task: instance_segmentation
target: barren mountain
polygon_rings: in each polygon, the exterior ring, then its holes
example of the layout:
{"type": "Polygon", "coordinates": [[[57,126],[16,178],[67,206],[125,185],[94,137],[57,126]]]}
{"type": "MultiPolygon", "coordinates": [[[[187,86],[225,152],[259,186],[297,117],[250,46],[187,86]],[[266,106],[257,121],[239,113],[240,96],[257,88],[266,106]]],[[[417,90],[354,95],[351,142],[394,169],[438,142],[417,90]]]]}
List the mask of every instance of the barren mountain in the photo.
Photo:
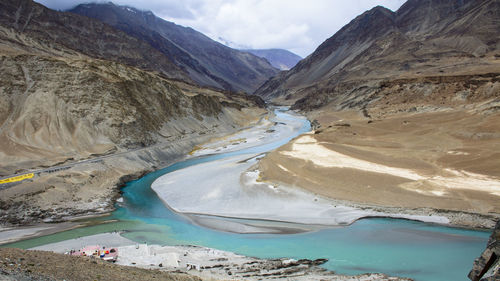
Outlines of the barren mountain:
{"type": "Polygon", "coordinates": [[[301,137],[271,153],[259,163],[263,180],[290,186],[298,186],[342,202],[390,212],[411,212],[426,215],[438,213],[448,218],[452,224],[492,228],[500,213],[500,146],[500,0],[409,0],[396,12],[378,6],[357,17],[318,47],[315,51],[289,71],[282,72],[266,83],[255,93],[276,103],[288,104],[306,114],[314,126],[314,134],[301,137]]]}
{"type": "Polygon", "coordinates": [[[7,176],[36,169],[34,178],[12,186],[0,184],[0,222],[17,224],[43,220],[54,221],[80,214],[101,213],[112,209],[121,184],[159,166],[164,166],[189,152],[195,145],[214,136],[234,131],[259,119],[264,112],[262,99],[256,97],[204,88],[183,81],[169,79],[164,76],[186,77],[165,56],[145,43],[95,20],[72,14],[52,11],[30,1],[3,1],[0,7],[0,107],[0,176],[7,176]],[[162,73],[146,71],[149,65],[162,73]]]}
{"type": "Polygon", "coordinates": [[[6,110],[2,112],[0,138],[2,145],[0,156],[3,164],[0,172],[5,175],[13,173],[21,167],[26,168],[66,161],[70,158],[83,158],[96,154],[101,154],[119,150],[149,146],[165,140],[174,140],[184,136],[211,132],[213,128],[223,124],[236,126],[237,120],[232,120],[226,113],[236,108],[255,105],[251,100],[245,101],[244,97],[227,95],[214,91],[204,90],[179,82],[165,80],[154,74],[125,66],[119,63],[90,59],[75,59],[56,57],[48,57],[29,54],[18,54],[3,57],[0,68],[3,78],[0,85],[2,90],[1,103],[6,110]]]}
{"type": "MultiPolygon", "coordinates": [[[[409,0],[398,11],[394,12],[379,6],[357,17],[318,47],[315,52],[300,62],[290,71],[281,73],[263,85],[256,93],[263,97],[291,104],[298,101],[294,107],[298,109],[315,109],[330,103],[339,108],[363,107],[385,96],[379,92],[395,84],[399,85],[401,91],[413,85],[421,88],[423,83],[428,89],[423,92],[435,92],[437,83],[441,87],[469,89],[469,80],[479,87],[473,91],[478,91],[486,99],[490,91],[481,87],[489,81],[497,85],[500,62],[500,0],[479,1],[471,0],[409,0]]],[[[419,102],[423,96],[410,95],[406,103],[419,102]]]]}
{"type": "Polygon", "coordinates": [[[302,58],[299,56],[287,50],[281,49],[247,49],[242,51],[248,52],[260,57],[264,58],[270,62],[275,68],[282,70],[288,70],[294,67],[302,58]]]}
{"type": "Polygon", "coordinates": [[[2,42],[24,50],[51,55],[68,55],[79,56],[84,55],[89,57],[110,60],[145,69],[157,71],[169,78],[175,78],[189,81],[188,76],[167,57],[144,41],[130,36],[99,21],[70,13],[63,13],[51,10],[30,0],[8,0],[0,2],[0,25],[2,29],[0,34],[2,42]]]}
{"type": "Polygon", "coordinates": [[[69,12],[97,19],[125,32],[131,36],[147,42],[154,48],[166,56],[187,74],[193,80],[202,85],[211,86],[222,89],[251,92],[255,91],[261,84],[278,72],[265,60],[253,55],[227,47],[209,38],[198,31],[169,22],[157,17],[151,11],[143,11],[130,7],[114,5],[112,2],[103,4],[83,4],[73,8],[69,12]]]}

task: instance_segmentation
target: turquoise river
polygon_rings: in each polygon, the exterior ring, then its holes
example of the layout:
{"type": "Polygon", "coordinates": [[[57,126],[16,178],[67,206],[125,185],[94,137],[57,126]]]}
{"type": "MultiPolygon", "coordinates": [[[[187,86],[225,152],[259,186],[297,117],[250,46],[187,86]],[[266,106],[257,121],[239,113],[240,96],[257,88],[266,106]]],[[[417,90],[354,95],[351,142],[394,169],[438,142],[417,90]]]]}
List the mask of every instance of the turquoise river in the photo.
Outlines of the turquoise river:
{"type": "MultiPolygon", "coordinates": [[[[129,182],[123,189],[124,200],[110,216],[92,219],[89,226],[31,239],[7,245],[23,248],[28,248],[78,237],[117,230],[124,231],[123,236],[137,242],[166,245],[197,245],[225,250],[261,258],[276,258],[281,257],[317,259],[326,257],[329,261],[323,267],[343,274],[359,274],[369,272],[379,272],[395,276],[407,277],[424,281],[456,281],[465,280],[475,258],[480,255],[485,246],[490,233],[435,225],[405,220],[380,218],[363,219],[349,226],[296,234],[239,234],[220,232],[192,224],[188,220],[165,207],[150,187],[153,181],[164,174],[193,165],[244,153],[256,153],[268,151],[287,143],[291,138],[286,138],[274,143],[233,152],[207,156],[186,160],[146,175],[140,179],[129,182]]],[[[276,110],[277,121],[285,123],[298,118],[283,111],[276,110]]],[[[303,127],[295,136],[310,130],[309,123],[304,120],[303,127]]]]}

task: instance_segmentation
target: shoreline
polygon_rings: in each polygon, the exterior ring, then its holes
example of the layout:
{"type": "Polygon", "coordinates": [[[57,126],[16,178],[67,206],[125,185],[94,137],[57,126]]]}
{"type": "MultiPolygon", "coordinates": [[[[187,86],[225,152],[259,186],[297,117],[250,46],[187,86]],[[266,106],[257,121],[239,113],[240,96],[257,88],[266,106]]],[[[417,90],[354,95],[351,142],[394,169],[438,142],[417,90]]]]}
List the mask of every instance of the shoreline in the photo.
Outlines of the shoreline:
{"type": "MultiPolygon", "coordinates": [[[[159,178],[153,183],[152,188],[166,207],[179,214],[190,218],[192,222],[198,225],[228,232],[239,233],[277,233],[276,227],[262,227],[260,222],[276,222],[299,226],[289,230],[281,230],[281,233],[291,233],[311,229],[350,225],[358,220],[375,217],[380,218],[395,218],[411,220],[457,228],[487,230],[492,229],[498,216],[462,211],[455,211],[424,207],[420,208],[414,208],[396,207],[357,203],[353,201],[333,199],[297,186],[291,187],[285,184],[261,180],[259,176],[246,174],[254,173],[261,174],[257,168],[258,164],[249,163],[265,153],[243,155],[238,158],[234,156],[172,172],[159,178]],[[301,200],[310,197],[316,201],[320,198],[334,208],[328,207],[311,212],[308,217],[299,218],[304,214],[293,213],[293,209],[283,204],[283,210],[279,208],[274,213],[273,204],[262,205],[262,201],[275,197],[273,203],[281,204],[279,197],[287,196],[298,191],[302,196],[295,196],[293,201],[301,200]],[[335,215],[331,217],[324,217],[320,214],[336,212],[342,208],[346,209],[338,213],[345,218],[337,222],[335,215]],[[263,213],[255,209],[255,206],[246,206],[245,202],[254,200],[263,206],[256,208],[267,210],[263,213]],[[182,191],[189,194],[189,198],[182,198],[180,190],[173,190],[182,183],[182,191]],[[214,176],[222,173],[222,169],[229,175],[224,177],[214,176]],[[292,212],[289,217],[275,214],[292,212]],[[237,190],[219,186],[238,186],[237,190]],[[265,195],[259,197],[255,193],[265,195]],[[293,214],[300,217],[293,218],[293,214]],[[318,221],[318,217],[325,218],[318,221]],[[238,169],[237,164],[243,167],[238,169]],[[206,189],[203,185],[210,186],[206,189]],[[281,194],[276,197],[276,192],[281,194]],[[318,212],[317,217],[313,212],[318,212]],[[210,196],[210,202],[206,201],[210,196]],[[192,175],[196,175],[194,180],[192,175]]],[[[198,155],[206,155],[216,152],[223,153],[228,146],[231,152],[241,145],[241,136],[236,135],[224,137],[226,145],[221,144],[222,141],[218,140],[207,145],[208,148],[201,147],[196,151],[198,155]],[[238,139],[236,147],[230,146],[231,140],[238,139]]],[[[266,134],[255,127],[254,132],[246,132],[245,138],[253,138],[266,134]]],[[[306,202],[307,209],[311,210],[317,207],[306,202]]],[[[291,143],[304,136],[302,135],[292,139],[291,143]]]]}
{"type": "MultiPolygon", "coordinates": [[[[107,216],[116,210],[115,206],[121,197],[121,190],[128,182],[139,179],[147,174],[170,166],[176,163],[205,155],[195,155],[191,154],[197,145],[211,142],[211,140],[223,138],[246,130],[254,126],[244,126],[239,128],[209,134],[205,134],[177,141],[173,145],[168,142],[158,143],[152,146],[109,155],[104,160],[96,161],[92,159],[86,160],[76,168],[55,172],[53,176],[63,176],[67,173],[71,173],[75,170],[88,169],[91,173],[101,170],[105,164],[107,169],[116,170],[116,163],[122,162],[128,159],[140,159],[140,163],[128,171],[120,172],[119,176],[113,175],[117,178],[108,184],[112,185],[108,199],[101,198],[98,206],[85,210],[74,210],[66,209],[55,214],[57,218],[53,218],[54,214],[49,213],[43,221],[32,218],[28,220],[16,220],[20,223],[4,223],[0,225],[0,246],[73,229],[86,226],[85,222],[81,223],[79,221],[107,216]],[[146,163],[143,157],[147,157],[150,161],[146,163]],[[181,150],[185,152],[180,154],[176,151],[181,150]],[[102,204],[107,205],[102,208],[102,204]]],[[[273,112],[268,111],[260,115],[259,119],[254,120],[255,124],[259,124],[273,112]]],[[[8,210],[5,216],[12,212],[16,213],[15,210],[8,210]]],[[[12,186],[3,191],[16,187],[12,186]]],[[[58,168],[54,166],[49,168],[58,168]]]]}
{"type": "MultiPolygon", "coordinates": [[[[472,213],[456,211],[442,210],[433,209],[427,210],[411,209],[407,209],[400,213],[383,212],[379,215],[370,215],[362,216],[349,223],[336,225],[307,223],[295,223],[281,220],[265,219],[255,219],[243,217],[228,217],[213,215],[209,215],[201,213],[176,213],[180,215],[187,216],[206,217],[210,219],[229,220],[241,220],[255,222],[256,224],[261,223],[293,225],[296,225],[299,230],[301,225],[305,229],[314,229],[294,232],[285,232],[281,233],[275,232],[263,232],[261,233],[278,234],[292,234],[318,230],[322,229],[344,227],[348,227],[359,221],[369,219],[389,219],[410,221],[433,225],[459,229],[481,231],[489,231],[495,229],[484,226],[496,222],[499,216],[472,213]],[[456,216],[469,216],[483,221],[487,223],[468,224],[464,224],[449,222],[439,222],[435,220],[429,220],[414,218],[410,217],[412,215],[424,217],[431,214],[438,214],[443,217],[450,218],[445,215],[451,213],[456,216]],[[404,213],[406,210],[408,213],[404,213]]],[[[211,228],[205,224],[195,221],[194,224],[211,228]]],[[[375,208],[379,209],[384,208],[392,208],[390,207],[364,207],[367,208],[375,208]]],[[[240,232],[226,231],[226,232],[243,234],[248,232],[240,232]]],[[[212,229],[222,230],[218,228],[214,228],[212,229]]],[[[258,234],[262,232],[254,232],[258,234]]]]}
{"type": "MultiPolygon", "coordinates": [[[[314,112],[307,115],[314,125],[313,131],[298,137],[282,147],[267,154],[259,163],[257,168],[261,181],[273,185],[301,188],[315,194],[319,194],[343,204],[384,212],[427,215],[432,214],[448,217],[450,226],[469,229],[493,229],[500,217],[498,200],[500,177],[491,171],[493,167],[490,162],[482,167],[475,157],[488,157],[488,148],[491,142],[469,142],[455,135],[450,136],[440,130],[424,130],[439,123],[439,129],[451,127],[468,132],[457,119],[466,113],[458,111],[441,113],[437,112],[414,114],[402,114],[378,120],[371,120],[353,111],[342,111],[332,113],[314,112]],[[433,141],[425,142],[428,138],[419,135],[423,130],[433,141]],[[439,150],[435,150],[435,143],[443,147],[439,150]]],[[[480,126],[473,122],[469,125],[480,126]]]]}
{"type": "Polygon", "coordinates": [[[367,281],[374,280],[411,280],[407,278],[390,277],[380,273],[368,273],[357,275],[351,275],[337,274],[320,266],[328,261],[320,258],[315,260],[303,259],[298,260],[284,257],[271,259],[264,259],[246,256],[226,251],[206,247],[186,245],[169,246],[151,245],[138,243],[123,237],[117,232],[114,233],[105,233],[48,244],[30,249],[30,250],[47,251],[58,253],[64,253],[91,245],[96,245],[108,247],[118,248],[118,259],[115,264],[153,270],[186,274],[208,280],[212,279],[221,280],[273,280],[277,278],[287,278],[287,280],[322,280],[334,278],[338,280],[358,280],[362,278],[367,281]]]}
{"type": "MultiPolygon", "coordinates": [[[[347,224],[335,225],[324,225],[311,223],[305,224],[297,224],[271,219],[261,220],[261,222],[272,223],[285,224],[285,228],[278,226],[267,226],[263,229],[260,224],[246,226],[252,231],[247,230],[238,232],[229,230],[219,227],[214,227],[214,223],[206,223],[207,217],[211,220],[217,220],[217,224],[223,221],[214,216],[206,216],[204,222],[200,222],[200,218],[204,214],[184,214],[177,212],[166,204],[173,211],[188,218],[192,223],[219,230],[237,233],[271,233],[278,234],[297,233],[317,230],[322,228],[341,227],[347,227],[359,220],[374,218],[402,219],[440,225],[447,227],[485,231],[493,229],[495,221],[499,217],[494,215],[487,215],[467,212],[432,209],[426,208],[414,209],[368,205],[358,204],[346,201],[327,199],[346,206],[354,206],[360,209],[371,209],[385,214],[376,215],[370,214],[358,217],[347,224]],[[441,223],[434,221],[427,221],[404,216],[407,215],[416,215],[425,216],[430,214],[434,214],[447,217],[450,223],[441,223]],[[475,222],[474,224],[461,222],[463,217],[467,217],[466,221],[475,222]],[[396,216],[390,214],[397,214],[397,218],[396,216]],[[192,216],[196,217],[194,220],[192,216]]],[[[1,239],[0,246],[3,245],[52,234],[86,226],[79,221],[83,219],[90,219],[109,215],[109,211],[97,214],[87,214],[80,216],[72,216],[70,220],[60,223],[40,223],[19,227],[10,227],[10,229],[0,229],[0,238],[2,234],[8,237],[4,239],[1,239]],[[10,230],[13,235],[7,235],[10,230]]],[[[207,154],[188,154],[172,163],[167,164],[165,167],[184,160],[200,157],[207,156],[207,154]]],[[[138,173],[129,174],[127,182],[136,179],[150,171],[142,171],[139,176],[138,173]]],[[[225,219],[241,221],[246,219],[241,217],[229,217],[225,219]]],[[[114,200],[113,208],[119,198],[118,195],[114,200]]],[[[121,182],[120,189],[127,183],[121,182]]],[[[238,222],[238,227],[241,227],[242,223],[238,222]]]]}
{"type": "Polygon", "coordinates": [[[247,217],[241,216],[231,216],[215,215],[203,213],[189,213],[179,212],[172,208],[163,200],[166,207],[177,214],[184,217],[196,225],[220,231],[239,234],[283,234],[283,235],[317,231],[323,229],[343,227],[348,227],[361,220],[374,219],[385,219],[402,220],[418,222],[426,224],[459,229],[481,231],[490,231],[494,229],[496,223],[500,216],[496,214],[489,215],[459,211],[424,208],[412,209],[396,207],[365,205],[346,201],[341,203],[337,200],[326,198],[326,200],[333,202],[338,206],[345,207],[354,207],[363,210],[371,210],[374,212],[353,219],[347,223],[343,224],[326,224],[301,222],[293,222],[285,220],[247,217]],[[440,218],[446,218],[449,222],[440,221],[440,218]]]}
{"type": "MultiPolygon", "coordinates": [[[[198,226],[210,228],[215,230],[238,234],[275,234],[280,235],[295,234],[316,231],[323,229],[343,227],[348,227],[359,221],[373,219],[390,219],[411,221],[452,228],[479,231],[490,231],[495,228],[485,227],[486,223],[470,224],[441,223],[433,221],[426,221],[412,218],[402,217],[396,217],[389,215],[369,215],[360,217],[347,224],[339,225],[303,224],[267,219],[251,219],[240,217],[221,217],[202,214],[184,214],[176,212],[198,226]],[[249,228],[256,231],[232,231],[225,228],[215,226],[223,222],[227,225],[227,220],[238,220],[251,221],[257,225],[249,224],[249,228]],[[215,220],[218,224],[200,222],[200,220],[191,218],[193,216],[198,217],[202,216],[209,220],[215,220]],[[258,223],[270,224],[273,226],[259,227],[258,223]],[[296,226],[294,227],[280,227],[280,225],[296,226]]],[[[42,223],[26,226],[6,228],[7,227],[0,228],[0,248],[10,244],[70,230],[88,226],[82,223],[77,223],[83,218],[75,218],[75,220],[58,223],[42,223]],[[14,233],[9,236],[8,232],[14,233]]],[[[447,213],[451,212],[458,216],[464,215],[469,216],[494,223],[498,217],[464,212],[443,210],[447,213]]],[[[95,215],[83,216],[89,219],[105,216],[108,214],[95,215]]],[[[430,212],[439,212],[439,210],[427,210],[430,212]]],[[[245,224],[237,222],[238,227],[245,224]]],[[[406,210],[409,211],[420,211],[418,210],[406,210]]]]}
{"type": "MultiPolygon", "coordinates": [[[[411,220],[457,228],[481,230],[490,230],[494,228],[494,221],[499,216],[459,211],[455,211],[426,208],[412,208],[390,207],[356,203],[344,200],[327,199],[325,199],[338,205],[371,211],[352,220],[348,223],[337,224],[341,227],[349,226],[359,220],[373,218],[390,218],[411,220]],[[431,215],[448,217],[449,223],[437,222],[433,220],[426,220],[425,217],[431,215]],[[424,216],[424,218],[416,219],[410,216],[424,216]]],[[[241,139],[252,137],[251,127],[246,127],[234,133],[220,137],[213,138],[209,141],[200,145],[189,153],[179,157],[173,163],[166,163],[163,167],[167,167],[180,161],[236,150],[241,147],[245,148],[252,145],[241,139]],[[213,147],[215,141],[223,151],[217,151],[213,147]],[[238,144],[234,145],[236,139],[238,144]]],[[[19,228],[11,227],[11,231],[17,230],[17,236],[13,235],[6,239],[1,240],[0,245],[7,244],[85,226],[77,221],[87,218],[89,219],[109,215],[110,209],[102,213],[90,213],[79,216],[72,216],[68,221],[61,223],[39,223],[19,228]],[[35,231],[37,227],[43,228],[35,231]]],[[[276,222],[285,224],[285,228],[267,226],[267,231],[271,230],[271,233],[297,233],[327,227],[336,227],[331,224],[319,224],[311,222],[294,224],[286,221],[271,218],[265,219],[246,218],[254,221],[276,222]]],[[[173,211],[190,219],[193,223],[207,227],[214,226],[214,223],[206,223],[207,219],[212,220],[217,220],[217,216],[210,215],[202,218],[205,214],[196,212],[184,214],[165,204],[173,211]]],[[[141,171],[124,175],[121,182],[117,185],[120,189],[128,182],[139,178],[152,170],[148,168],[141,171]]],[[[269,233],[259,225],[242,225],[248,229],[242,232],[227,230],[226,231],[238,233],[269,233]]],[[[260,118],[265,124],[261,124],[261,132],[268,131],[272,123],[264,118],[260,118]]],[[[227,216],[226,219],[239,221],[247,219],[243,216],[237,217],[227,216]]],[[[120,197],[118,191],[112,203],[113,208],[120,197]]],[[[318,198],[318,194],[299,188],[318,198]]],[[[0,228],[0,235],[8,231],[0,228]]],[[[255,158],[255,156],[249,156],[246,160],[255,158]]],[[[214,229],[224,230],[219,226],[214,229]]],[[[220,224],[220,220],[216,223],[220,224]]]]}

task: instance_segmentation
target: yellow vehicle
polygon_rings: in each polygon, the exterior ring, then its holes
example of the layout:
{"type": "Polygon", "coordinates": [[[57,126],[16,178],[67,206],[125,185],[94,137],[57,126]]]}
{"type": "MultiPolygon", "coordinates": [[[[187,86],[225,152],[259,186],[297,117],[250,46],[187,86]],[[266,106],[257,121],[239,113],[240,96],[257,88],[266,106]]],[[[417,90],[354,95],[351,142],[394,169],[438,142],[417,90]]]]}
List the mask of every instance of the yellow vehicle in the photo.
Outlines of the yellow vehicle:
{"type": "Polygon", "coordinates": [[[15,182],[21,181],[26,179],[30,179],[34,177],[34,173],[27,173],[29,174],[25,174],[17,176],[12,177],[5,179],[0,180],[0,184],[10,183],[15,182]]]}

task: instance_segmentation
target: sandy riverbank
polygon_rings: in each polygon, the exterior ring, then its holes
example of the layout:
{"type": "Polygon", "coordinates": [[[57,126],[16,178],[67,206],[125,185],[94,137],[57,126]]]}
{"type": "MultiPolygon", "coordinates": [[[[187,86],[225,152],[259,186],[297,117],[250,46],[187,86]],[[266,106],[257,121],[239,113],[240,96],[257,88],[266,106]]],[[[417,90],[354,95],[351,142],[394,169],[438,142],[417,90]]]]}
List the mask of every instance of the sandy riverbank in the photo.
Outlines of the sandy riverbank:
{"type": "MultiPolygon", "coordinates": [[[[134,151],[128,154],[112,155],[101,161],[93,162],[77,165],[73,168],[39,176],[32,182],[26,182],[9,189],[1,190],[5,198],[31,196],[30,194],[43,195],[42,199],[59,200],[56,206],[46,212],[32,209],[21,204],[15,208],[7,209],[1,216],[6,220],[16,223],[30,223],[26,226],[4,226],[0,228],[0,244],[6,244],[25,239],[48,235],[81,226],[81,222],[75,221],[91,217],[101,216],[114,209],[114,204],[119,197],[117,187],[128,181],[135,179],[159,166],[164,166],[186,158],[185,154],[201,143],[206,144],[216,142],[222,151],[226,152],[232,149],[241,149],[251,147],[256,140],[252,139],[257,135],[252,133],[256,129],[265,133],[271,127],[275,126],[284,134],[289,134],[289,127],[274,124],[261,110],[249,115],[254,117],[242,125],[253,122],[257,125],[248,129],[242,129],[225,137],[223,133],[206,135],[175,142],[134,151]],[[60,185],[76,185],[85,185],[85,188],[78,189],[76,195],[56,187],[60,185]],[[54,190],[50,190],[50,196],[41,192],[38,188],[42,188],[48,183],[56,186],[54,190]],[[239,140],[249,138],[249,141],[241,141],[235,145],[234,141],[235,136],[239,140]],[[50,223],[37,222],[38,217],[50,223]],[[85,202],[74,204],[83,198],[85,198],[85,202]],[[66,200],[68,196],[72,196],[72,200],[66,200]]],[[[202,149],[195,149],[196,153],[187,156],[187,158],[214,153],[209,146],[202,149]]],[[[271,142],[276,141],[276,136],[268,132],[263,137],[259,137],[260,141],[271,142]]],[[[30,206],[40,203],[43,208],[49,207],[52,200],[41,202],[31,202],[30,206]]]]}
{"type": "Polygon", "coordinates": [[[222,124],[208,133],[203,132],[173,140],[159,143],[152,146],[128,151],[120,151],[106,155],[102,155],[91,161],[75,162],[74,166],[66,163],[69,167],[65,169],[43,172],[37,175],[31,180],[24,181],[14,186],[0,189],[0,207],[2,211],[0,215],[0,245],[20,240],[49,234],[77,227],[80,223],[71,221],[104,215],[114,210],[116,201],[120,197],[119,190],[126,182],[139,178],[147,173],[185,159],[187,154],[197,145],[208,141],[214,138],[219,138],[229,133],[238,132],[247,126],[255,124],[260,125],[267,115],[267,111],[259,108],[254,110],[246,109],[231,114],[240,116],[235,118],[241,123],[238,128],[233,124],[222,124]]]}
{"type": "MultiPolygon", "coordinates": [[[[447,223],[448,219],[440,214],[432,212],[433,208],[425,212],[414,212],[408,208],[391,207],[369,208],[362,204],[355,204],[349,201],[334,200],[293,185],[278,184],[262,181],[256,159],[260,154],[240,155],[195,166],[168,174],[174,178],[163,178],[170,187],[183,186],[182,192],[171,191],[176,195],[185,195],[190,198],[174,198],[178,204],[178,211],[182,211],[190,217],[198,219],[197,223],[228,231],[253,233],[258,232],[288,233],[312,230],[326,226],[344,225],[363,217],[380,216],[393,216],[440,223],[447,223]],[[243,221],[227,218],[220,220],[212,215],[230,217],[256,219],[243,221]],[[189,190],[186,183],[192,183],[195,189],[189,190]],[[281,221],[279,225],[270,220],[281,221]],[[213,216],[205,216],[199,214],[208,214],[213,216]],[[192,168],[196,170],[187,171],[192,168]]],[[[192,247],[170,249],[153,245],[135,247],[135,243],[127,245],[128,241],[123,241],[123,255],[124,264],[167,270],[165,264],[160,260],[174,260],[179,256],[177,263],[181,266],[190,263],[204,264],[205,269],[188,271],[205,279],[239,279],[252,277],[256,279],[280,276],[273,274],[299,274],[294,276],[303,280],[316,280],[310,275],[293,271],[288,271],[290,267],[283,267],[287,260],[280,260],[256,262],[246,257],[233,257],[231,253],[227,253],[211,249],[192,247]],[[195,249],[185,256],[185,249],[195,249]],[[182,257],[196,257],[191,260],[182,260],[182,257]],[[241,258],[244,263],[233,262],[241,258]],[[249,269],[254,276],[247,276],[249,269]],[[254,264],[259,264],[259,269],[254,268],[254,264]],[[278,268],[285,271],[279,273],[278,268]],[[205,252],[211,254],[206,257],[205,252]]],[[[391,280],[381,275],[369,275],[353,277],[335,276],[320,270],[318,279],[345,280],[391,280]]],[[[78,243],[70,242],[61,249],[65,251],[85,245],[98,243],[103,245],[116,239],[100,241],[94,237],[89,237],[90,240],[82,240],[78,243]]],[[[396,167],[404,170],[409,167],[396,167]]],[[[264,134],[261,130],[255,134],[264,134]]],[[[55,249],[55,245],[46,245],[55,249]]],[[[297,264],[297,268],[305,266],[297,264]]],[[[291,169],[283,165],[287,170],[291,169]]]]}
{"type": "MultiPolygon", "coordinates": [[[[79,137],[65,131],[63,145],[54,145],[61,141],[61,136],[51,140],[55,134],[44,134],[34,146],[26,145],[26,141],[22,140],[18,143],[6,135],[0,136],[5,147],[0,148],[0,158],[3,164],[0,168],[1,176],[11,176],[24,172],[35,172],[34,178],[13,184],[0,186],[0,225],[29,225],[44,222],[58,222],[70,220],[75,216],[97,215],[114,210],[114,204],[119,195],[119,188],[129,181],[138,178],[147,173],[182,160],[197,145],[256,124],[267,115],[267,109],[256,106],[254,102],[238,95],[227,97],[222,93],[210,91],[202,95],[187,85],[183,85],[189,88],[184,92],[177,93],[183,97],[189,99],[201,96],[207,97],[212,94],[224,104],[228,103],[233,106],[218,106],[205,110],[201,113],[189,111],[179,116],[172,116],[158,120],[158,124],[154,126],[155,132],[147,133],[143,132],[136,135],[128,135],[123,131],[119,131],[125,135],[112,142],[107,138],[90,135],[79,137]],[[81,147],[76,144],[87,137],[90,142],[105,142],[99,149],[94,145],[81,147]],[[131,139],[148,136],[149,141],[135,142],[131,139]]],[[[199,108],[207,106],[201,98],[199,108]]],[[[31,134],[24,136],[24,130],[22,136],[32,140],[31,134]]],[[[102,133],[109,130],[97,130],[102,133]]]]}
{"type": "Polygon", "coordinates": [[[256,125],[237,132],[232,134],[229,134],[219,138],[213,138],[206,142],[197,146],[189,155],[200,156],[238,151],[255,147],[276,143],[283,144],[295,136],[297,131],[301,130],[302,126],[307,126],[305,117],[292,111],[288,111],[283,107],[274,108],[280,114],[280,118],[276,116],[275,111],[270,111],[268,115],[261,119],[256,125]],[[291,116],[291,118],[281,114],[282,111],[291,116]]]}
{"type": "MultiPolygon", "coordinates": [[[[312,193],[306,189],[289,185],[262,181],[259,169],[259,160],[265,154],[248,152],[248,154],[238,155],[193,166],[172,172],[161,177],[153,183],[152,188],[168,207],[191,218],[194,223],[220,230],[241,233],[291,233],[314,230],[323,227],[348,225],[363,217],[394,217],[435,223],[446,224],[450,222],[448,218],[437,213],[423,212],[410,212],[395,209],[369,208],[319,194],[312,193]],[[274,225],[270,222],[279,222],[274,225]]],[[[296,121],[284,120],[275,119],[271,127],[255,127],[233,136],[204,145],[196,153],[200,154],[214,153],[240,147],[245,148],[252,146],[262,145],[275,140],[277,135],[283,137],[301,127],[296,121]],[[252,142],[240,141],[233,145],[222,145],[223,141],[230,143],[235,140],[252,139],[252,142]]],[[[393,172],[406,174],[410,177],[416,176],[409,171],[392,168],[393,172]]],[[[320,155],[311,154],[315,160],[322,159],[320,155]]],[[[366,162],[357,165],[369,166],[366,162]]],[[[277,165],[282,170],[287,170],[281,165],[277,165]]]]}
{"type": "Polygon", "coordinates": [[[212,220],[205,219],[202,224],[227,231],[244,233],[267,232],[266,228],[276,233],[277,229],[270,226],[252,224],[247,222],[245,226],[252,225],[253,229],[243,228],[238,221],[220,224],[213,216],[219,217],[240,218],[258,220],[268,220],[298,224],[312,228],[320,226],[331,226],[348,225],[361,218],[379,216],[398,217],[437,223],[449,223],[446,218],[438,216],[422,216],[406,214],[390,214],[343,205],[336,201],[296,188],[291,188],[260,182],[258,178],[259,173],[250,169],[258,163],[254,155],[240,155],[190,167],[172,172],[160,178],[154,182],[152,187],[161,199],[171,208],[177,212],[185,214],[200,214],[212,216],[212,220]]]}
{"type": "Polygon", "coordinates": [[[21,240],[27,239],[39,236],[47,235],[58,232],[73,228],[77,225],[76,223],[66,222],[65,223],[55,224],[38,224],[34,226],[12,227],[0,227],[0,244],[6,244],[21,240]]]}
{"type": "Polygon", "coordinates": [[[328,113],[324,112],[315,114],[321,127],[314,132],[297,138],[288,144],[269,154],[258,163],[259,178],[265,183],[286,188],[300,188],[316,194],[337,200],[350,206],[390,213],[418,214],[422,216],[435,215],[446,217],[454,226],[493,228],[500,212],[500,190],[499,157],[498,137],[493,132],[497,116],[472,115],[465,112],[437,112],[422,114],[410,114],[373,121],[356,112],[346,112],[328,113]]]}
{"type": "Polygon", "coordinates": [[[58,253],[63,253],[89,245],[97,245],[109,247],[117,247],[119,255],[116,264],[160,271],[182,273],[200,277],[204,280],[267,280],[279,278],[286,278],[286,280],[398,280],[409,280],[378,274],[366,274],[355,276],[338,275],[319,267],[326,260],[296,260],[284,258],[278,259],[260,259],[238,255],[234,253],[204,247],[190,246],[166,246],[139,244],[125,238],[121,237],[119,233],[105,233],[64,241],[33,248],[32,250],[52,251],[58,253]]]}

